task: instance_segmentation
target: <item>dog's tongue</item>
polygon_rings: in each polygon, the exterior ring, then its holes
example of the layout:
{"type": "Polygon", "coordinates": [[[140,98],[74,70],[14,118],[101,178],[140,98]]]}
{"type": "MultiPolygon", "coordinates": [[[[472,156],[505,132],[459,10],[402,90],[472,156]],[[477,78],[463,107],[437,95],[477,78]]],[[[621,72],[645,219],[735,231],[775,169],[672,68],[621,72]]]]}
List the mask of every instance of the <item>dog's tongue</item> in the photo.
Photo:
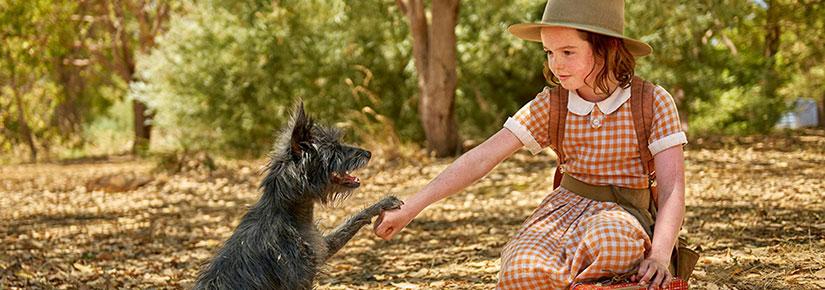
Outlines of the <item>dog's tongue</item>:
{"type": "Polygon", "coordinates": [[[356,187],[360,186],[360,180],[358,177],[354,176],[344,173],[338,173],[333,175],[333,179],[334,178],[336,182],[349,187],[356,187]]]}
{"type": "Polygon", "coordinates": [[[344,184],[345,184],[353,186],[359,186],[360,184],[360,180],[358,177],[349,175],[344,175],[344,184]]]}

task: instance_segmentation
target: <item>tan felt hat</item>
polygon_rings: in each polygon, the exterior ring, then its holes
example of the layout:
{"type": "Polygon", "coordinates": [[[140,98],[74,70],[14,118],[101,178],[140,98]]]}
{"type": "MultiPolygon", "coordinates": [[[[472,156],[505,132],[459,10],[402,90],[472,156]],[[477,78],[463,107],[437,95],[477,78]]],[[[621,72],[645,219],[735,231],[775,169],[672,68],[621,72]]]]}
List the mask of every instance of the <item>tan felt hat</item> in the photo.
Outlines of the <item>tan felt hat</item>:
{"type": "Polygon", "coordinates": [[[548,0],[542,19],[540,23],[524,23],[512,25],[508,28],[509,32],[522,39],[530,41],[541,42],[540,32],[542,27],[567,27],[601,34],[619,38],[623,40],[627,49],[635,56],[645,56],[652,52],[651,46],[641,41],[624,36],[624,0],[548,0]]]}

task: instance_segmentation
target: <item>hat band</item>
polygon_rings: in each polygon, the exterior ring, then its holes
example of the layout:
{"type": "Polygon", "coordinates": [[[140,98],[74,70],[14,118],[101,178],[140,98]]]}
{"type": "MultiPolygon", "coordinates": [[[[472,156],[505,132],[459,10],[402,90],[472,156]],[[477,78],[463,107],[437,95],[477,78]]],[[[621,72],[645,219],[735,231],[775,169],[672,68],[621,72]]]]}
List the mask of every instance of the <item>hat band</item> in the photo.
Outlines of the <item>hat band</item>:
{"type": "Polygon", "coordinates": [[[621,38],[625,38],[622,32],[618,32],[614,30],[592,25],[581,23],[568,22],[560,21],[546,22],[542,21],[540,24],[551,26],[556,26],[572,28],[606,35],[621,38]]]}

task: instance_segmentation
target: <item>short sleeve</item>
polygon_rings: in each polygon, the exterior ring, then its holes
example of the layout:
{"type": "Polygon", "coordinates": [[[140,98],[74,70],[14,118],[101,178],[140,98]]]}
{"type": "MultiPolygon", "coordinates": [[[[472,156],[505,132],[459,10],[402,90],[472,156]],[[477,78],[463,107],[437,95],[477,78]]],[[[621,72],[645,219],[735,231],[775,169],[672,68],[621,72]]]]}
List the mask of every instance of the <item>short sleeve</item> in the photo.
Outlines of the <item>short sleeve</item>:
{"type": "Polygon", "coordinates": [[[506,121],[504,127],[512,132],[532,154],[537,154],[545,147],[549,145],[548,122],[549,122],[550,88],[546,88],[532,100],[525,105],[506,121]]]}
{"type": "Polygon", "coordinates": [[[657,85],[654,91],[654,117],[651,132],[651,136],[649,136],[649,149],[654,156],[658,153],[674,146],[687,144],[687,140],[686,135],[682,129],[677,108],[672,97],[667,91],[657,85]]]}

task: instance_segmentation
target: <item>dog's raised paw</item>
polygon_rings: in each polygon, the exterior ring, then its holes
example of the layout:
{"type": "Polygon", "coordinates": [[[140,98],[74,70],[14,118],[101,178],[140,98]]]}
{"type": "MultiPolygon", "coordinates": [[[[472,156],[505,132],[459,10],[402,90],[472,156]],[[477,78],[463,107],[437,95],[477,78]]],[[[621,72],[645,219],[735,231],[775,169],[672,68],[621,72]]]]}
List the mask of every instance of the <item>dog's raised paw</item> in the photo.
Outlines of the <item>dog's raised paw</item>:
{"type": "Polygon", "coordinates": [[[379,203],[382,210],[391,210],[398,209],[405,203],[402,201],[394,196],[388,196],[384,198],[379,202],[379,203]]]}

